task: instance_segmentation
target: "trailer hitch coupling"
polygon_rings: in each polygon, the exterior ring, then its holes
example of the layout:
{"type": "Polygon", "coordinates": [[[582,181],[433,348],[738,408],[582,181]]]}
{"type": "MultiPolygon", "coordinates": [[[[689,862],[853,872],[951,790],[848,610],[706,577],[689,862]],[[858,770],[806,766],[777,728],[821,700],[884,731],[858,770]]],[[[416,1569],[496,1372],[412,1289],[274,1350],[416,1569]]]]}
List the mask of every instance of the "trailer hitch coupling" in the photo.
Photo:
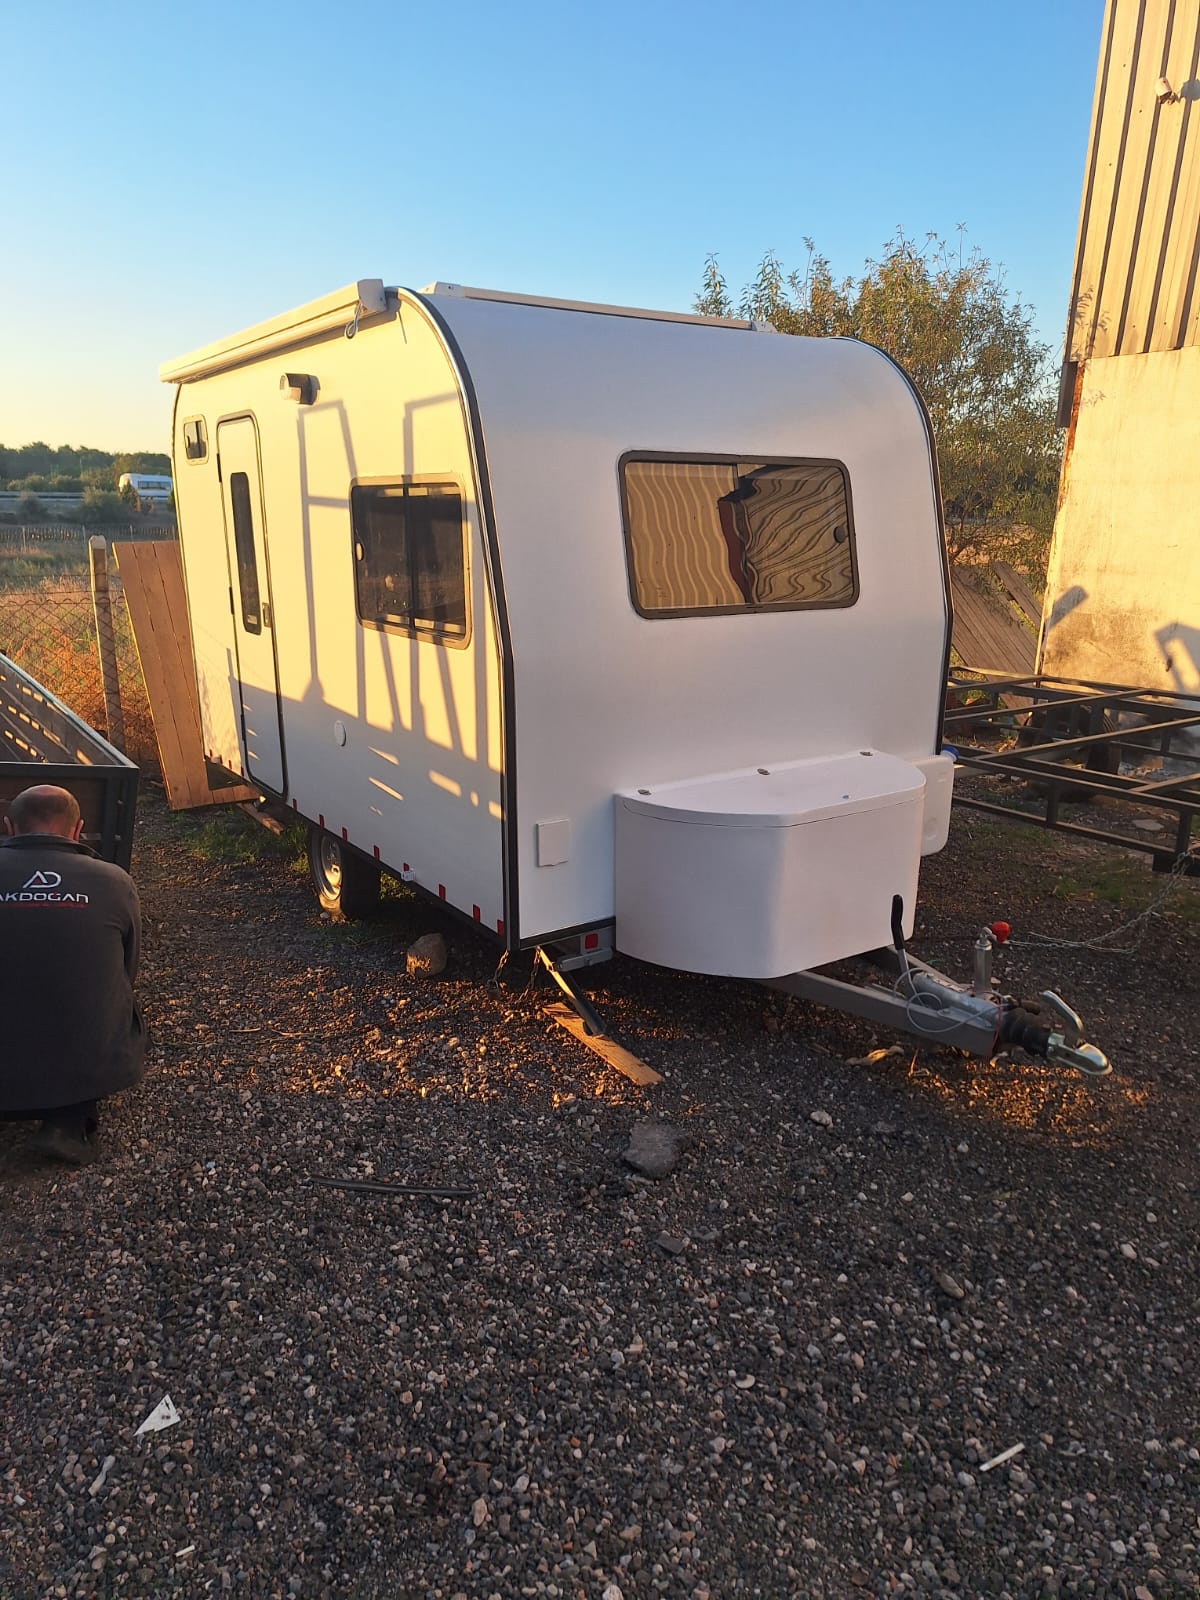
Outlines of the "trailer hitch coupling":
{"type": "Polygon", "coordinates": [[[1088,1077],[1102,1077],[1111,1073],[1111,1065],[1106,1055],[1096,1046],[1083,1040],[1082,1021],[1078,1013],[1054,991],[1046,990],[1041,995],[1042,1006],[1059,1019],[1059,1030],[1040,1025],[1021,1007],[1012,1007],[1003,1014],[997,1042],[1016,1045],[1032,1055],[1040,1056],[1053,1063],[1074,1069],[1088,1077]]]}
{"type": "Polygon", "coordinates": [[[1046,1007],[1060,1020],[1061,1030],[1049,1032],[1045,1053],[1047,1060],[1073,1068],[1086,1076],[1099,1077],[1108,1075],[1112,1069],[1108,1058],[1099,1048],[1083,1039],[1082,1021],[1078,1013],[1052,990],[1042,991],[1041,998],[1046,1007]]]}

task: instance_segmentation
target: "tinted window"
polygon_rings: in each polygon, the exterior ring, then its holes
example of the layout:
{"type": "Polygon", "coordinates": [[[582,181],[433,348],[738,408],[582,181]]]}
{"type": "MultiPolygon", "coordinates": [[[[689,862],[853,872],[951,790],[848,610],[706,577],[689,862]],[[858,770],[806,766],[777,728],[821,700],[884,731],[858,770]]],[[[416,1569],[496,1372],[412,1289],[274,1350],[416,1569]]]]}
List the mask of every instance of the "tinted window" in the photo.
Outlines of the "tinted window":
{"type": "Polygon", "coordinates": [[[249,481],[246,472],[233,472],[230,477],[230,496],[234,526],[234,533],[243,624],[247,632],[258,634],[262,629],[259,587],[255,555],[254,534],[249,481]]]}
{"type": "Polygon", "coordinates": [[[623,507],[631,589],[636,609],[647,615],[852,605],[858,591],[848,486],[844,468],[836,462],[764,462],[629,458],[622,462],[623,507]]]}
{"type": "Polygon", "coordinates": [[[455,484],[421,484],[401,485],[358,485],[350,491],[355,563],[356,601],[360,620],[379,627],[394,627],[449,641],[462,641],[468,634],[462,497],[455,484]]]}

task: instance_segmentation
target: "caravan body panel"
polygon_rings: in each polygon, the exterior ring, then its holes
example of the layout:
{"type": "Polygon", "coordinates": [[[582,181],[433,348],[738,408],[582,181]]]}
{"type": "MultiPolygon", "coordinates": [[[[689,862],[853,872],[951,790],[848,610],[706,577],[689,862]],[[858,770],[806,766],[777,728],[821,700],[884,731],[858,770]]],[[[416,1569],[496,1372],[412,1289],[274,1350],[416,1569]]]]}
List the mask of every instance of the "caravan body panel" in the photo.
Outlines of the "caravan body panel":
{"type": "MultiPolygon", "coordinates": [[[[522,938],[613,915],[613,794],[708,774],[872,747],[920,761],[937,752],[950,616],[936,474],[924,412],[909,382],[887,357],[860,342],[786,337],[734,327],[440,296],[435,305],[460,349],[482,421],[513,645],[516,849],[522,938]],[[622,462],[635,455],[832,461],[845,467],[852,510],[859,593],[851,605],[825,608],[646,618],[634,608],[622,521],[622,462]],[[538,865],[539,828],[566,823],[570,852],[549,866],[538,865]]],[[[875,918],[877,944],[890,938],[887,904],[875,918]]]]}
{"type": "Polygon", "coordinates": [[[420,307],[411,302],[347,340],[342,327],[310,337],[302,346],[197,377],[182,386],[176,410],[176,453],[181,534],[206,748],[214,760],[277,793],[299,813],[477,918],[494,931],[504,928],[504,892],[499,671],[496,633],[481,535],[472,451],[459,383],[441,339],[420,307]],[[371,625],[358,616],[363,584],[350,515],[353,492],[434,485],[456,492],[461,507],[468,628],[451,649],[406,629],[371,625]],[[237,634],[243,604],[235,553],[228,555],[222,531],[222,482],[231,463],[217,459],[232,417],[252,418],[259,438],[281,723],[287,756],[286,782],[272,782],[239,728],[237,634]],[[201,460],[186,459],[185,423],[198,416],[215,447],[201,460]],[[314,402],[299,405],[280,381],[300,367],[317,381],[314,402]]]}

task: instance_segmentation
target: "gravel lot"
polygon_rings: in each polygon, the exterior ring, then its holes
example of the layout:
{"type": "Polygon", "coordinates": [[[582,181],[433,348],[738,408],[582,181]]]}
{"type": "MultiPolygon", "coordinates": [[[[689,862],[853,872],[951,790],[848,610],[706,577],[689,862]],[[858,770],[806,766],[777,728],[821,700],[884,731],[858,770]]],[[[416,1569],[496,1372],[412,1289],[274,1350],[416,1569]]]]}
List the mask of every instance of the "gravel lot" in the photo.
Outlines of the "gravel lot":
{"type": "MultiPolygon", "coordinates": [[[[144,799],[135,864],[148,926],[142,993],[155,1040],[146,1083],[108,1109],[102,1163],[78,1173],[37,1164],[22,1126],[0,1125],[0,1595],[49,1596],[651,1597],[1177,1595],[1200,1593],[1197,961],[1200,882],[1183,882],[1134,955],[1015,948],[1005,984],[1021,994],[1054,984],[1079,1006],[1118,1070],[1097,1086],[1038,1067],[912,1048],[851,1064],[894,1039],[764,991],[611,963],[589,985],[616,1033],[666,1076],[652,1091],[629,1086],[545,1018],[527,967],[489,989],[496,951],[410,897],[392,899],[370,927],[331,927],[283,854],[211,861],[212,825],[170,817],[152,790],[144,799]],[[665,1120],[688,1137],[676,1170],[655,1183],[620,1160],[635,1122],[665,1120]],[[314,1186],[313,1175],[472,1187],[468,1200],[384,1197],[314,1186]],[[451,939],[451,968],[438,980],[404,975],[406,944],[440,924],[451,939]],[[133,1430],[168,1393],[181,1422],[139,1439],[133,1430]]],[[[1006,915],[1017,929],[1090,941],[1163,883],[1134,862],[1120,908],[1086,893],[1111,855],[961,812],[948,851],[926,864],[919,953],[965,975],[977,923],[1006,915]]]]}

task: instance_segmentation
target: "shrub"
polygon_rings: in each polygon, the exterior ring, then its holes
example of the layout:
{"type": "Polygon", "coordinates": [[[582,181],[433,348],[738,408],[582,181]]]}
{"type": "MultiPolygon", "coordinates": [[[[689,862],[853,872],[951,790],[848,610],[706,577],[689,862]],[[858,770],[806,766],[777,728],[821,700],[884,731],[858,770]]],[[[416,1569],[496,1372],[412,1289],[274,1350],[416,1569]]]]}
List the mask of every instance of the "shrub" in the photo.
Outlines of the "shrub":
{"type": "Polygon", "coordinates": [[[89,487],[84,492],[78,515],[80,520],[86,525],[111,523],[123,520],[127,513],[121,497],[115,492],[89,487]]]}

